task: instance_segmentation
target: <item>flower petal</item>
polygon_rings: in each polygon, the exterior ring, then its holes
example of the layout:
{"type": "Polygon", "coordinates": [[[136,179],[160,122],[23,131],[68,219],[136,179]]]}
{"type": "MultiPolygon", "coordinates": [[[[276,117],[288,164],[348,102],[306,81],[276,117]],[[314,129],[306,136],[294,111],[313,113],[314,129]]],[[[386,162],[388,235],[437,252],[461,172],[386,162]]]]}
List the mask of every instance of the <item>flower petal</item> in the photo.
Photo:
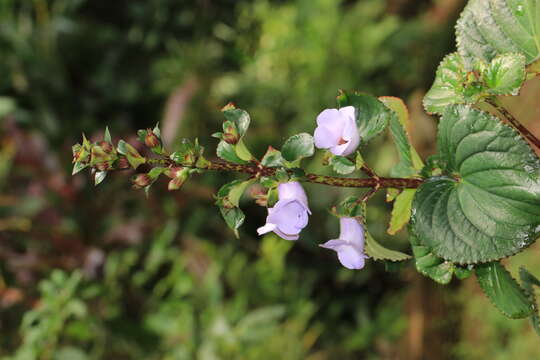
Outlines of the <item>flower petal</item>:
{"type": "Polygon", "coordinates": [[[345,241],[350,244],[355,246],[363,252],[364,246],[364,229],[362,225],[356,218],[348,217],[340,217],[340,232],[339,239],[345,241]]]}
{"type": "Polygon", "coordinates": [[[354,107],[352,106],[347,106],[339,109],[340,114],[345,117],[348,118],[355,120],[356,120],[356,112],[354,107]]]}
{"type": "Polygon", "coordinates": [[[340,263],[345,267],[349,269],[362,269],[365,264],[365,260],[366,256],[354,246],[350,245],[345,245],[347,246],[342,246],[338,248],[337,252],[340,263]]]}
{"type": "Polygon", "coordinates": [[[335,129],[325,126],[321,126],[316,127],[314,134],[314,143],[316,147],[322,149],[326,149],[330,148],[338,143],[341,137],[341,133],[340,129],[335,129]]]}
{"type": "Polygon", "coordinates": [[[307,215],[306,210],[300,202],[296,200],[286,199],[282,200],[279,200],[275,207],[273,212],[267,218],[267,223],[275,224],[279,230],[287,234],[294,235],[298,234],[301,230],[301,229],[307,225],[307,215]]]}
{"type": "Polygon", "coordinates": [[[308,204],[307,196],[303,188],[299,182],[292,182],[282,183],[278,185],[278,195],[280,200],[284,200],[289,199],[298,200],[305,208],[310,215],[311,213],[308,204]]]}
{"type": "Polygon", "coordinates": [[[321,247],[337,251],[338,248],[342,246],[347,246],[348,244],[346,241],[338,239],[332,239],[334,240],[330,240],[324,243],[319,245],[321,247]]]}
{"type": "Polygon", "coordinates": [[[257,229],[257,233],[260,235],[262,235],[275,230],[277,226],[275,224],[267,223],[264,226],[260,227],[257,229]]]}
{"type": "Polygon", "coordinates": [[[325,109],[318,115],[316,121],[318,126],[324,125],[329,127],[333,127],[337,119],[337,121],[341,120],[341,115],[338,109],[325,109]]]}

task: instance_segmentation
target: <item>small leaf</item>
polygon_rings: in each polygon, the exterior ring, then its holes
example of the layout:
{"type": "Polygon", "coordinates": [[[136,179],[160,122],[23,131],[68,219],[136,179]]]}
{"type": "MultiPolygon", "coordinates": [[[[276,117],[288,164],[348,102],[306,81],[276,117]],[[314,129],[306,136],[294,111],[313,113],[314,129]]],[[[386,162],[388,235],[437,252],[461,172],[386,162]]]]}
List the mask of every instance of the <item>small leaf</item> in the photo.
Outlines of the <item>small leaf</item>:
{"type": "Polygon", "coordinates": [[[453,53],[446,56],[441,62],[436,72],[435,80],[432,86],[425,96],[423,102],[425,110],[429,113],[442,114],[447,106],[454,104],[474,104],[487,94],[485,90],[479,82],[474,81],[474,78],[469,77],[461,56],[457,53],[453,53]]]}
{"type": "Polygon", "coordinates": [[[282,155],[284,159],[290,162],[293,162],[297,160],[301,160],[303,158],[312,156],[314,153],[314,148],[313,137],[309,134],[305,133],[301,133],[296,135],[291,136],[285,143],[282,148],[282,155]]]}
{"type": "Polygon", "coordinates": [[[540,287],[540,281],[523,267],[519,269],[520,278],[522,282],[523,289],[528,297],[529,301],[530,301],[534,308],[533,313],[530,320],[534,330],[540,337],[540,317],[538,311],[538,307],[534,290],[534,286],[540,287]]]}
{"type": "Polygon", "coordinates": [[[222,110],[226,120],[233,122],[236,126],[240,137],[243,137],[247,131],[249,127],[250,122],[250,118],[249,114],[245,111],[241,109],[234,108],[226,107],[222,110]]]}
{"type": "Polygon", "coordinates": [[[376,241],[365,228],[365,239],[366,243],[365,247],[365,251],[367,255],[375,260],[401,261],[407,260],[411,258],[411,256],[404,253],[386,248],[376,241]]]}
{"type": "Polygon", "coordinates": [[[75,162],[73,166],[72,175],[74,175],[81,171],[89,166],[88,164],[83,164],[79,162],[75,162]]]}
{"type": "Polygon", "coordinates": [[[111,143],[112,143],[112,140],[110,132],[108,126],[107,126],[105,130],[104,137],[104,141],[111,143]]]}
{"type": "Polygon", "coordinates": [[[283,166],[283,158],[280,151],[273,148],[273,147],[269,146],[266,152],[261,161],[261,165],[268,167],[276,167],[283,166]]]}
{"type": "Polygon", "coordinates": [[[129,162],[131,166],[135,169],[146,162],[146,159],[140,155],[138,151],[131,145],[127,143],[123,140],[118,141],[117,150],[119,154],[125,155],[129,162]]]}
{"type": "Polygon", "coordinates": [[[522,54],[514,53],[507,53],[495,57],[483,72],[482,75],[484,81],[488,88],[488,93],[495,95],[518,95],[520,89],[525,80],[526,76],[525,64],[526,60],[522,54]]]}
{"type": "Polygon", "coordinates": [[[404,189],[396,198],[394,204],[391,215],[390,225],[388,231],[389,234],[393,235],[409,222],[411,215],[411,211],[412,203],[414,196],[416,192],[416,189],[404,189]]]}
{"type": "Polygon", "coordinates": [[[239,158],[245,161],[249,161],[253,159],[253,156],[247,148],[244,143],[242,139],[240,139],[237,144],[233,145],[235,149],[235,151],[239,158]]]}
{"type": "Polygon", "coordinates": [[[332,210],[333,215],[340,217],[364,217],[364,212],[358,197],[354,196],[349,196],[342,201],[336,206],[332,210]]]}
{"type": "Polygon", "coordinates": [[[246,164],[247,162],[241,159],[236,153],[234,145],[229,144],[224,141],[220,141],[217,148],[217,155],[223,160],[239,164],[246,164]]]}
{"type": "Polygon", "coordinates": [[[330,164],[336,173],[344,175],[352,173],[356,169],[355,165],[352,161],[345,157],[341,156],[332,156],[330,159],[330,164]]]}
{"type": "Polygon", "coordinates": [[[481,264],[476,267],[476,273],[479,285],[483,290],[486,295],[497,308],[506,316],[514,319],[528,317],[533,313],[534,307],[527,297],[524,291],[505,268],[498,262],[490,262],[492,263],[481,264]]]}
{"type": "Polygon", "coordinates": [[[356,110],[356,121],[361,140],[361,144],[365,144],[378,135],[387,127],[390,118],[393,114],[383,103],[376,98],[370,95],[358,93],[351,93],[341,92],[337,99],[339,107],[354,106],[356,110]]]}
{"type": "Polygon", "coordinates": [[[402,167],[406,167],[410,168],[413,174],[417,174],[423,167],[423,163],[410,141],[410,138],[408,133],[409,123],[409,115],[407,107],[400,98],[386,96],[388,97],[379,97],[379,100],[393,112],[395,116],[390,117],[389,122],[389,126],[391,134],[397,149],[402,167]]]}
{"type": "Polygon", "coordinates": [[[355,163],[356,169],[360,170],[361,169],[362,169],[365,164],[365,161],[362,156],[360,152],[358,151],[356,154],[355,163]]]}
{"type": "Polygon", "coordinates": [[[94,174],[94,178],[95,186],[99,185],[106,177],[107,173],[107,171],[98,171],[94,174]]]}
{"type": "Polygon", "coordinates": [[[220,211],[223,217],[229,228],[233,230],[236,238],[239,238],[238,228],[244,223],[245,216],[242,210],[236,207],[230,208],[220,207],[220,211]]]}
{"type": "Polygon", "coordinates": [[[389,249],[383,246],[375,240],[369,232],[365,223],[365,219],[367,218],[367,207],[366,203],[361,203],[359,206],[362,216],[365,235],[365,252],[367,255],[375,260],[400,261],[409,260],[411,256],[401,252],[389,249]]]}
{"type": "Polygon", "coordinates": [[[252,179],[245,181],[241,181],[230,188],[228,196],[229,200],[234,206],[238,207],[239,205],[239,201],[242,195],[245,191],[245,189],[255,181],[254,179],[252,179]]]}
{"type": "Polygon", "coordinates": [[[409,237],[415,261],[415,266],[418,272],[419,272],[425,276],[430,278],[440,284],[446,285],[451,281],[453,273],[455,269],[455,265],[452,263],[444,260],[432,253],[429,247],[423,245],[414,234],[413,230],[409,226],[409,237]]]}

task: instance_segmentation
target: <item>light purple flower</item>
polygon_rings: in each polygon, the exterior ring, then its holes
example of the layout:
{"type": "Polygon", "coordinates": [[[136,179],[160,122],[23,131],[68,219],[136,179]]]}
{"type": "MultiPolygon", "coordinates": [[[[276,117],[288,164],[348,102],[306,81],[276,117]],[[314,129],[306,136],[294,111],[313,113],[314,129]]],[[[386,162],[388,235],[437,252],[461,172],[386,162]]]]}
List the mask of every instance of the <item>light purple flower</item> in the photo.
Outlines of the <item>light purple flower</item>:
{"type": "Polygon", "coordinates": [[[261,235],[272,231],[284,239],[289,240],[298,240],[300,231],[308,224],[308,216],[311,212],[308,206],[307,196],[299,182],[286,182],[278,185],[278,193],[279,199],[273,208],[268,208],[268,214],[265,225],[261,227],[256,231],[261,235]]]}
{"type": "Polygon", "coordinates": [[[360,141],[360,136],[356,124],[355,108],[352,105],[338,109],[327,109],[321,112],[317,118],[317,127],[314,133],[314,143],[317,148],[325,149],[329,149],[334,155],[345,156],[352,154],[358,146],[360,141]]]}
{"type": "Polygon", "coordinates": [[[330,240],[319,246],[336,251],[340,262],[343,266],[349,269],[363,269],[367,257],[364,253],[364,228],[357,219],[349,217],[340,217],[340,234],[338,239],[330,240]]]}

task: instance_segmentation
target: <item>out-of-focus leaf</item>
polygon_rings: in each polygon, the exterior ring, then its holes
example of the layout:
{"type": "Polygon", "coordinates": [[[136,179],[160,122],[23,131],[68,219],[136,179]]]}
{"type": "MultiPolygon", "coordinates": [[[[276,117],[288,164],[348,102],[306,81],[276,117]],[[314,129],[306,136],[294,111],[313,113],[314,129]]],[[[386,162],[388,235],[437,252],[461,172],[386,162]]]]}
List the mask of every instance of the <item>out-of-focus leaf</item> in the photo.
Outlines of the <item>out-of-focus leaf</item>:
{"type": "Polygon", "coordinates": [[[506,316],[510,318],[524,318],[533,314],[534,307],[524,291],[506,269],[498,262],[491,262],[476,266],[476,275],[480,286],[486,295],[497,308],[506,316]]]}

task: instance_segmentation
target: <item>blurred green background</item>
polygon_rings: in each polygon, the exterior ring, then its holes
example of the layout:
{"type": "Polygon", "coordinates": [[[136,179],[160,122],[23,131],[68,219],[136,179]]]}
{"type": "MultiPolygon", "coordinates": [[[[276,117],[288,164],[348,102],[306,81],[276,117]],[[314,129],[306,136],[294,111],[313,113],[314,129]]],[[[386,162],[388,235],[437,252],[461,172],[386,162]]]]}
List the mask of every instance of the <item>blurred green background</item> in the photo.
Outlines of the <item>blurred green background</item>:
{"type": "MultiPolygon", "coordinates": [[[[433,153],[436,121],[423,113],[420,101],[433,80],[436,67],[444,55],[454,50],[453,27],[465,0],[94,0],[0,0],[0,359],[100,359],[287,359],[540,359],[540,346],[526,321],[507,320],[488,304],[473,278],[442,287],[418,275],[410,263],[399,269],[370,261],[361,272],[342,269],[333,253],[316,246],[338,234],[337,222],[325,209],[355,191],[306,186],[314,214],[298,242],[289,242],[271,235],[259,238],[254,230],[264,222],[266,211],[246,196],[242,204],[248,218],[236,240],[213,205],[213,192],[234,175],[213,173],[195,177],[179,192],[167,193],[166,182],[155,184],[148,200],[141,191],[130,190],[129,173],[111,174],[97,190],[86,173],[71,177],[71,145],[80,140],[81,131],[97,141],[108,124],[115,139],[122,137],[135,144],[135,131],[160,122],[165,142],[173,151],[180,137],[199,137],[210,155],[217,144],[209,135],[221,127],[220,108],[230,101],[249,111],[253,119],[247,142],[259,157],[269,145],[279,148],[287,137],[299,131],[313,132],[316,115],[324,108],[335,107],[335,96],[340,88],[401,97],[408,103],[414,125],[413,140],[423,156],[433,153]]],[[[390,239],[386,234],[390,208],[381,191],[370,203],[369,231],[391,247],[409,252],[404,232],[390,239]]],[[[511,103],[519,119],[539,133],[538,80],[511,103]]],[[[382,136],[367,149],[366,160],[382,175],[398,160],[388,137],[382,136]]],[[[538,248],[510,260],[513,271],[522,263],[539,275],[538,248]]],[[[318,156],[308,166],[310,171],[325,173],[318,156]]]]}

